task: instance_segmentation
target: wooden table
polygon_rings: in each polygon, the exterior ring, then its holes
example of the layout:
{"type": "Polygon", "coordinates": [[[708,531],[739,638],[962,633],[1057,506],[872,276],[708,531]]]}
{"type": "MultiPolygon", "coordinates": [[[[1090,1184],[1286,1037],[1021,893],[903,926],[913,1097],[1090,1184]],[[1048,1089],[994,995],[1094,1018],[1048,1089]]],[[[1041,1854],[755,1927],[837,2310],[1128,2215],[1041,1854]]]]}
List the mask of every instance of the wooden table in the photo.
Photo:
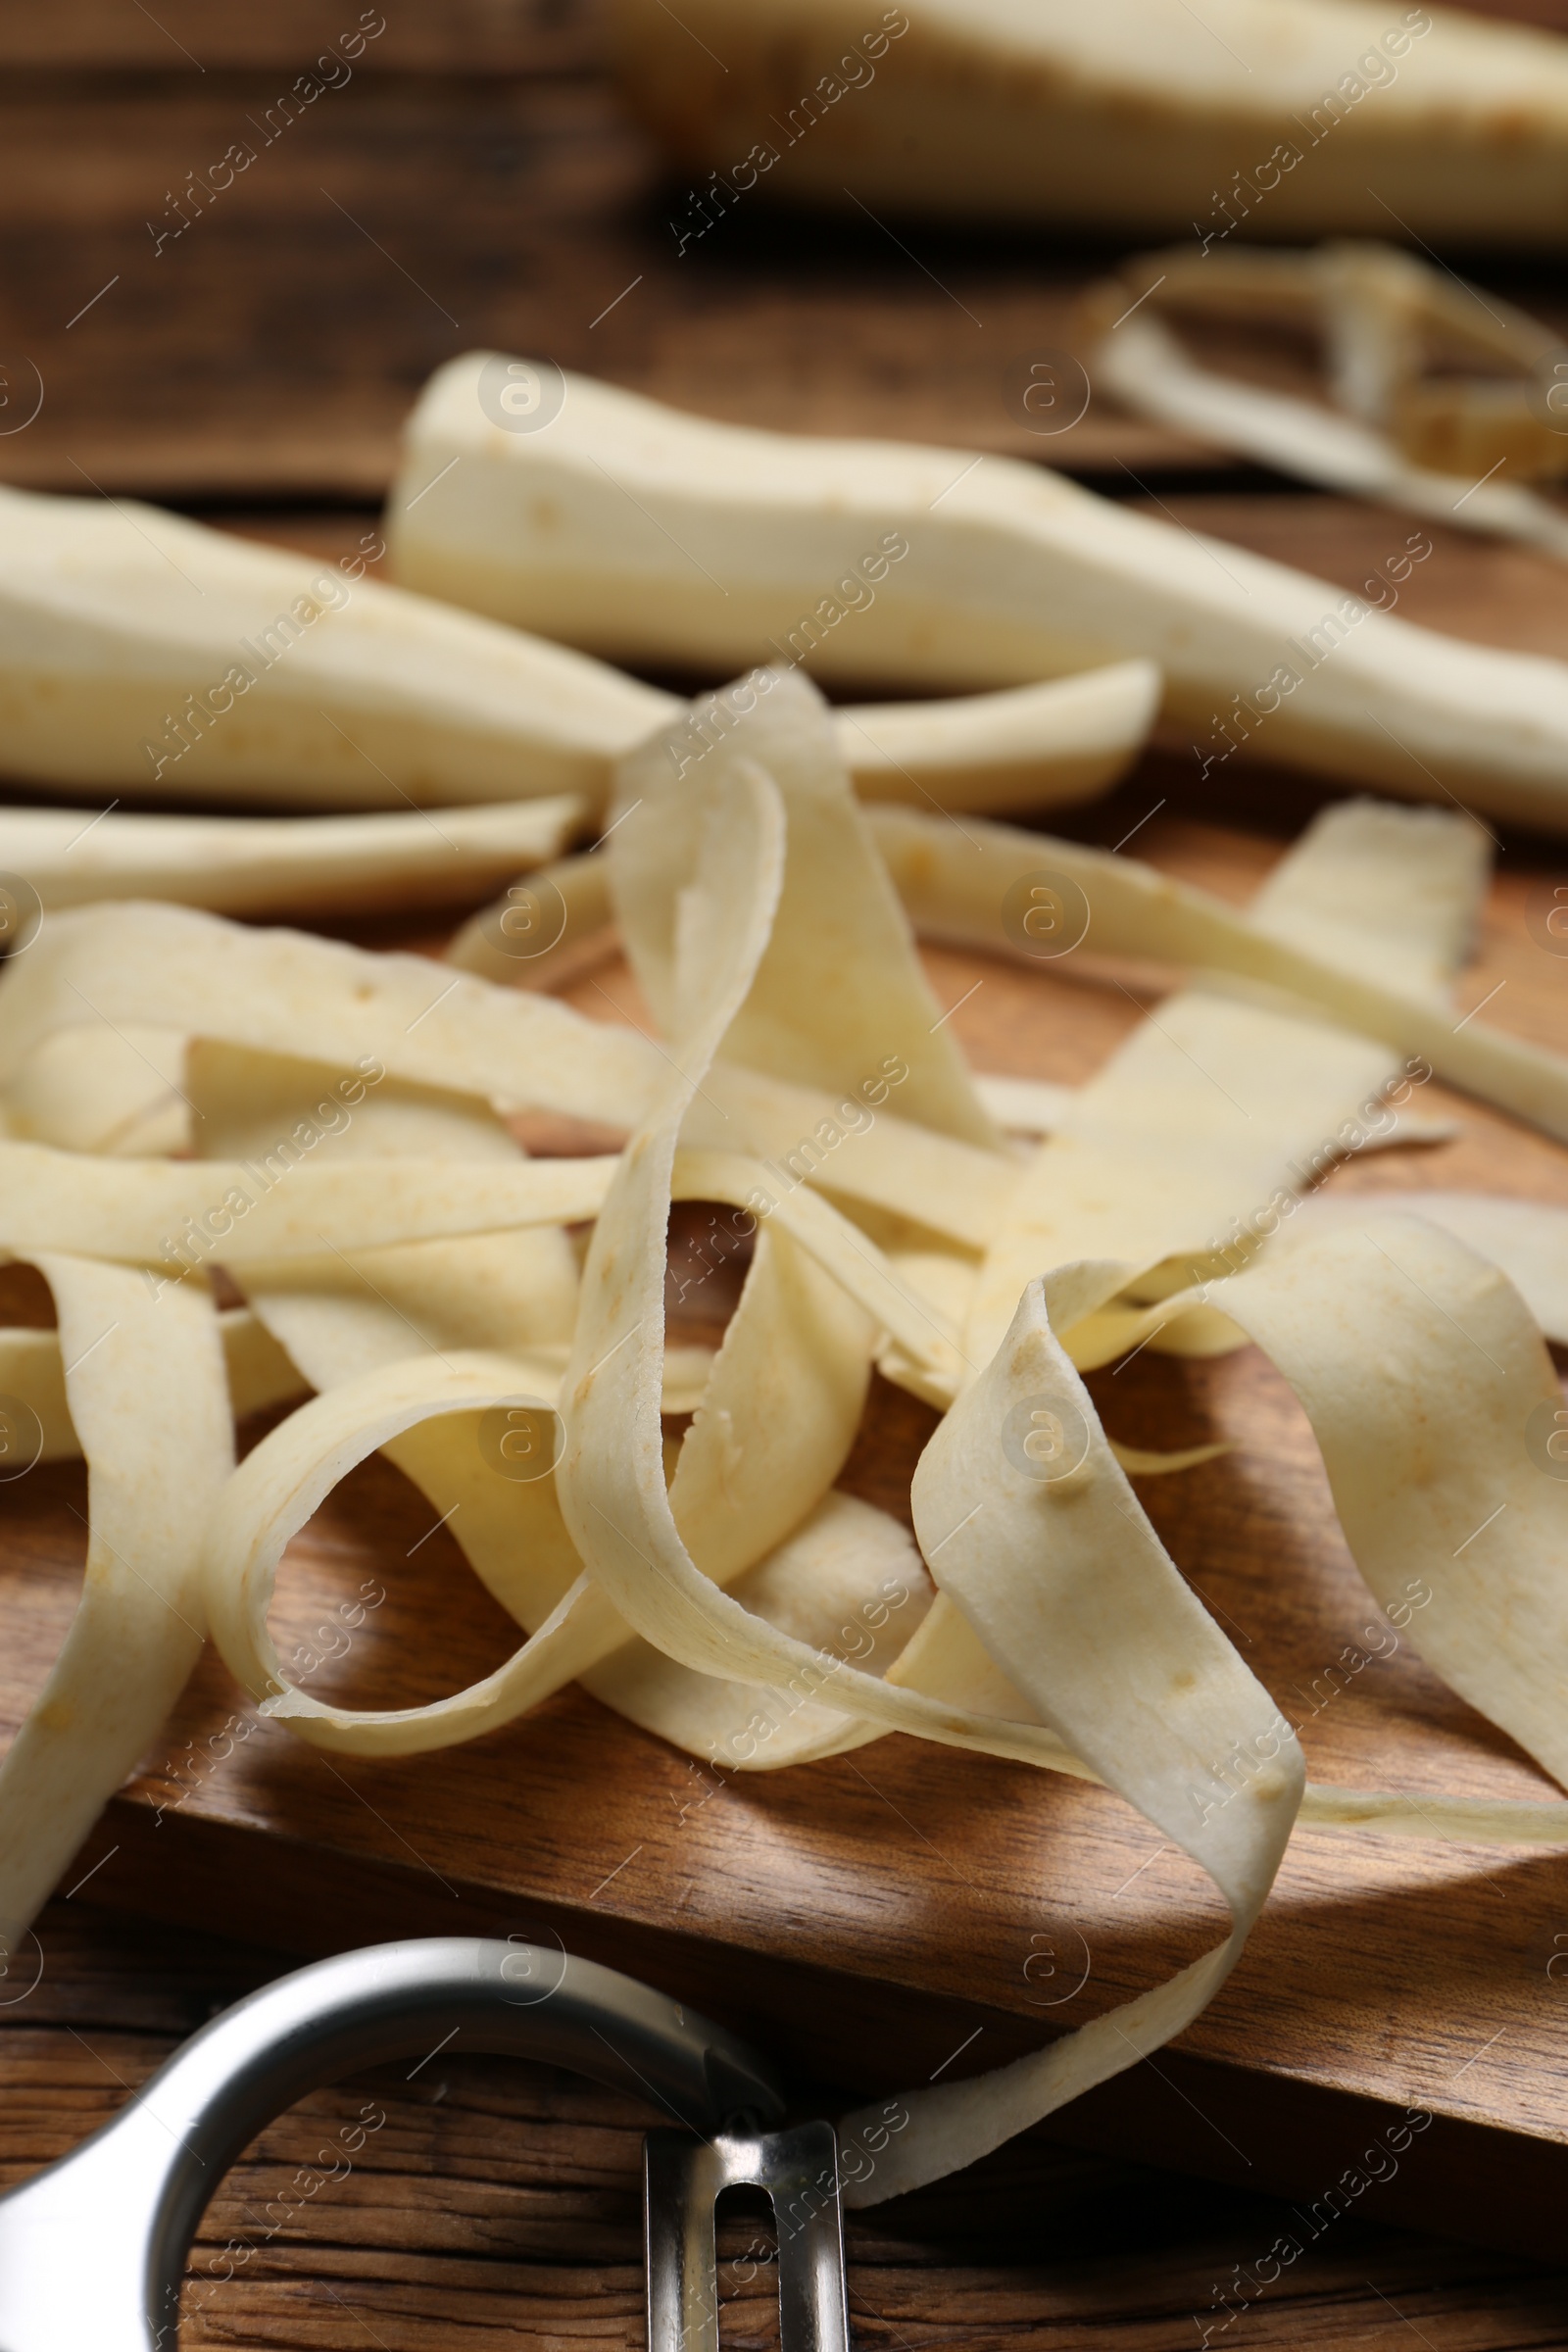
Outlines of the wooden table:
{"type": "MultiPolygon", "coordinates": [[[[310,2097],[258,2138],[210,2209],[190,2266],[180,2342],[189,2352],[240,2346],[289,2352],[551,2352],[641,2345],[640,2138],[657,2116],[634,2101],[545,2068],[443,2054],[423,2069],[415,2060],[310,2097]],[[369,2136],[348,2176],[339,2171],[340,2128],[361,2118],[369,2136]]],[[[1219,2287],[1302,2223],[1288,2204],[1114,2159],[1084,2156],[1035,2134],[952,2180],[849,2222],[849,2290],[856,2343],[884,2352],[1188,2352],[1219,2287]]],[[[85,1895],[55,1905],[38,1924],[47,1965],[30,1991],[31,1962],[0,2014],[0,2186],[10,2186],[112,2114],[173,2046],[221,2007],[288,1964],[281,1954],[88,1908],[85,1895]]],[[[1514,2352],[1561,2344],[1568,2273],[1395,2230],[1369,2199],[1315,2242],[1234,2329],[1249,2351],[1514,2352]]],[[[777,2339],[768,2228],[743,2215],[721,2226],[724,2342],[735,2352],[765,2352],[777,2339]]]]}
{"type": "MultiPolygon", "coordinates": [[[[8,226],[0,350],[9,400],[42,380],[35,421],[0,439],[0,479],[155,497],[269,538],[336,551],[385,486],[400,417],[429,368],[473,344],[537,351],[710,414],[808,430],[865,431],[1050,459],[1123,496],[1354,587],[1403,526],[1373,511],[1272,483],[1095,402],[1074,431],[1042,445],[1018,408],[1024,354],[1064,339],[1073,293],[1108,258],[1043,239],[913,235],[918,261],[864,227],[747,213],[677,261],[659,170],[603,81],[592,7],[484,0],[392,12],[348,83],[268,137],[277,95],[356,12],[293,0],[256,20],[76,0],[63,12],[0,12],[0,215],[8,226]],[[239,137],[257,150],[244,176],[157,250],[178,191],[239,137]]],[[[574,1943],[683,1988],[844,2082],[911,2079],[940,2065],[978,2019],[978,2064],[1039,2039],[1023,1961],[1078,1925],[1050,1864],[1053,1841],[1136,1870],[1108,1978],[1164,1970],[1213,1927],[1196,1882],[1098,1792],[1054,1788],[1046,1813],[1018,1805],[1018,1773],[970,1761],[950,1789],[906,1740],[795,1776],[720,1785],[574,1694],[440,1767],[328,1770],[275,1730],[190,1789],[175,1764],[236,1697],[210,1660],[169,1736],[79,1861],[92,1883],[42,1922],[43,1981],[0,2015],[0,2162],[19,2175],[74,2138],[220,2000],[301,1952],[418,1927],[561,1925],[574,1943]],[[865,1895],[873,1860],[903,1893],[881,1926],[865,1895]],[[479,1838],[465,1827],[500,1788],[514,1792],[479,1838]]],[[[1428,2152],[1246,2313],[1255,2343],[1556,2343],[1563,2280],[1395,2232],[1422,2215],[1531,2245],[1552,2225],[1568,2134],[1553,1935],[1568,1913],[1559,1866],[1529,1855],[1488,1863],[1411,1848],[1348,1904],[1344,1843],[1303,1838],[1236,1985],[1181,2046],[974,2174],[856,2225],[853,2283],[863,2341],[1173,2345],[1283,2225],[1258,2179],[1309,2198],[1355,2154],[1374,2100],[1419,2091],[1441,2119],[1428,2152]],[[1441,2019],[1424,2053],[1386,2030],[1396,1997],[1441,2019]],[[1191,2178],[1130,2166],[1129,2145],[1155,2150],[1191,2178]],[[1473,2016],[1474,2070],[1452,2037],[1473,2016]]],[[[300,2346],[638,2337],[631,2109],[542,2074],[458,2067],[419,2086],[378,2082],[390,2121],[366,2161],[223,2285],[201,2255],[192,2340],[300,2346]]],[[[1356,1598],[1299,1415],[1254,1362],[1183,1371],[1144,1359],[1116,1381],[1119,1435],[1167,1444],[1225,1420],[1246,1383],[1256,1452],[1269,1455],[1274,1540],[1328,1566],[1299,1608],[1261,1609],[1246,1460],[1145,1491],[1166,1542],[1284,1671],[1310,1677],[1356,1598]]],[[[1321,795],[1306,781],[1241,769],[1220,795],[1158,759],[1067,829],[1110,843],[1142,818],[1141,850],[1241,900],[1321,795]]],[[[403,1703],[484,1670],[514,1639],[440,1535],[405,1572],[353,1671],[389,1677],[403,1703]]],[[[9,1496],[0,1729],[37,1688],[80,1561],[79,1472],[59,1468],[9,1496]]],[[[1401,610],[1471,637],[1568,657],[1568,581],[1544,560],[1441,532],[1401,610]]],[[[1350,1694],[1314,1732],[1314,1769],[1372,1778],[1389,1706],[1439,1763],[1526,1792],[1539,1779],[1405,1659],[1388,1691],[1350,1694]]],[[[1016,974],[935,956],[949,1002],[982,969],[990,984],[954,1024],[985,1067],[1081,1077],[1137,1015],[1056,978],[1057,1042],[1044,1054],[1016,974]]],[[[1565,967],[1533,947],[1524,915],[1562,854],[1510,835],[1471,988],[1508,981],[1506,1024],[1560,1044],[1565,967]]],[[[322,1524],[311,1566],[321,1581],[403,1552],[424,1522],[395,1472],[369,1465],[322,1524]]],[[[1564,1156],[1468,1106],[1433,1176],[1568,1200],[1564,1156]]],[[[270,2132],[209,2219],[208,2249],[311,2154],[334,2093],[270,2132]]],[[[930,1418],[883,1389],[846,1483],[903,1512],[898,1475],[930,1418]]],[[[740,2293],[733,2341],[766,2340],[765,2268],[740,2293]]],[[[1484,277],[1551,314],[1544,276],[1489,262],[1484,277]]],[[[1411,1178],[1392,1162],[1353,1171],[1372,1188],[1411,1178]]]]}

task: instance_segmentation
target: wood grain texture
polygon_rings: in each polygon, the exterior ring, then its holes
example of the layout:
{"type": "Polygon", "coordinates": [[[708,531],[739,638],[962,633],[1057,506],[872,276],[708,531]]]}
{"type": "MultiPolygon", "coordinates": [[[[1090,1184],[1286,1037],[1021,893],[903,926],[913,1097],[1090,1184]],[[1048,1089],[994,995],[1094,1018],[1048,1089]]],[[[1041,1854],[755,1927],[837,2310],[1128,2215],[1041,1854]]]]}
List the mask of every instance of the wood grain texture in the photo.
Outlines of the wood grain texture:
{"type": "MultiPolygon", "coordinates": [[[[117,4],[117,0],[71,0],[71,6],[42,12],[20,0],[7,0],[0,8],[0,62],[6,69],[125,76],[173,84],[195,74],[300,71],[359,19],[365,0],[271,0],[266,10],[233,10],[202,0],[165,0],[155,11],[117,4]]],[[[381,74],[502,76],[592,74],[601,68],[605,16],[599,0],[445,0],[444,6],[405,6],[389,12],[368,70],[381,74]]]]}
{"type": "Polygon", "coordinates": [[[13,73],[0,92],[0,222],[10,257],[1,349],[11,419],[29,415],[38,378],[44,402],[34,420],[0,436],[0,478],[24,486],[183,498],[378,498],[391,472],[401,421],[425,376],[452,355],[478,347],[532,352],[709,414],[790,429],[892,436],[1137,470],[1211,461],[1168,432],[1095,408],[1069,434],[1041,439],[1021,407],[1032,354],[1064,345],[1083,264],[1040,263],[1037,248],[925,237],[917,262],[872,222],[819,226],[758,206],[681,256],[668,220],[683,200],[603,81],[569,76],[398,77],[363,69],[291,115],[292,73],[187,74],[177,90],[13,73]],[[234,145],[254,158],[222,188],[214,172],[234,145]]]}
{"type": "MultiPolygon", "coordinates": [[[[191,2352],[242,2345],[283,2352],[412,2352],[642,2346],[640,2136],[656,2116],[638,2101],[539,2065],[466,2058],[454,2046],[422,2066],[418,2056],[306,2098],[252,2142],[209,2208],[189,2264],[180,2342],[191,2352]],[[368,2136],[344,2174],[343,2132],[368,2136]]],[[[1303,2251],[1242,2310],[1236,2339],[1260,2348],[1310,2344],[1343,2352],[1400,2352],[1414,2329],[1437,2352],[1513,2352],[1559,2343],[1568,2275],[1396,2230],[1374,2201],[1318,2228],[1285,2203],[1115,2159],[1086,2155],[1034,2134],[952,2180],[848,2221],[849,2292],[856,2342],[891,2352],[934,2352],[949,2345],[1074,2352],[1089,2340],[1117,2352],[1166,2352],[1197,2340],[1193,2313],[1217,2319],[1214,2295],[1288,2234],[1303,2251]]],[[[14,2185],[115,2114],[178,2042],[229,2002],[291,1964],[281,1953],[95,1909],[84,1894],[40,1921],[41,1973],[21,1961],[0,2004],[0,2188],[14,2185]]],[[[725,2343],[739,2352],[771,2352],[777,2340],[771,2232],[764,2219],[738,2212],[720,2222],[725,2343]]]]}
{"type": "MultiPolygon", "coordinates": [[[[904,229],[853,216],[824,221],[759,201],[739,206],[707,237],[679,246],[691,197],[626,117],[606,75],[602,0],[471,0],[379,10],[386,27],[306,103],[299,85],[361,20],[358,0],[287,0],[263,12],[90,0],[44,12],[12,0],[0,11],[0,235],[8,260],[0,344],[0,481],[177,499],[378,498],[391,472],[401,420],[419,382],[448,356],[480,345],[538,353],[703,413],[787,429],[884,436],[1013,454],[1106,477],[1223,468],[1227,460],[1096,398],[1072,429],[1047,437],[1021,404],[1035,358],[1071,349],[1074,296],[1117,257],[1074,238],[904,229]],[[214,169],[236,146],[254,159],[217,189],[214,169]]],[[[1564,0],[1488,0],[1487,12],[1568,30],[1564,0]]],[[[1525,301],[1553,297],[1549,284],[1490,259],[1488,278],[1525,301]]]]}

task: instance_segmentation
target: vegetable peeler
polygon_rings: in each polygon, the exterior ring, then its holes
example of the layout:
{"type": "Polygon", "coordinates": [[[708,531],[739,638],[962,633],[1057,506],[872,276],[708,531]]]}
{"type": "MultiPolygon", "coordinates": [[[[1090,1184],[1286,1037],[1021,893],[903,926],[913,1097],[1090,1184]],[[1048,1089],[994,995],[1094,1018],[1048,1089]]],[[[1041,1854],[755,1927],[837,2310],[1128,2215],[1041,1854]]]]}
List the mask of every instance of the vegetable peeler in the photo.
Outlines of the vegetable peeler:
{"type": "Polygon", "coordinates": [[[781,2352],[849,2352],[836,2135],[827,2121],[780,2128],[785,2102],[770,2067],[728,2032],[622,1974],[554,1949],[517,1941],[445,1937],[369,1946],[290,1973],[226,2010],[176,2052],[118,2116],[62,2160],[0,2199],[0,2352],[175,2352],[184,2263],[198,2224],[229,2166],[261,2129],[306,2092],[350,2072],[463,2036],[464,2049],[545,2059],[615,2088],[638,2088],[685,2128],[651,2131],[644,2145],[649,2352],[719,2352],[714,2202],[725,2187],[750,2184],[769,2193],[778,2222],[781,2352]]]}

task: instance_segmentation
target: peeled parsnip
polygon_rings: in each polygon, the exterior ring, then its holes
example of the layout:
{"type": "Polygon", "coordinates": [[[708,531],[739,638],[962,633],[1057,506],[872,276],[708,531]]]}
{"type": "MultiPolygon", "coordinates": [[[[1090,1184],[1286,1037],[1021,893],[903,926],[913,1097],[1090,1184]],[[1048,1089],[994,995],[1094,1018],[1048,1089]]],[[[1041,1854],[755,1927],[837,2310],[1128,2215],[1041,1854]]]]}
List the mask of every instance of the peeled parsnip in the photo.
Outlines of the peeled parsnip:
{"type": "Polygon", "coordinates": [[[629,747],[662,716],[668,700],[632,680],[363,576],[377,542],[342,565],[247,542],[145,506],[0,491],[0,767],[11,777],[167,798],[270,800],[365,808],[471,803],[603,789],[610,745],[629,747]]]}
{"type": "Polygon", "coordinates": [[[432,379],[416,413],[387,525],[401,576],[421,589],[613,659],[733,669],[763,658],[805,661],[823,679],[878,679],[957,693],[1141,657],[1165,673],[1164,734],[1206,771],[1237,749],[1421,799],[1453,794],[1487,810],[1558,829],[1568,827],[1568,669],[1555,661],[1481,649],[1374,610],[1412,569],[1401,526],[1391,523],[1390,557],[1366,598],[1098,497],[1032,465],[921,447],[797,437],[700,419],[586,378],[566,377],[564,406],[543,430],[495,430],[478,403],[485,354],[454,360],[432,379]]]}
{"type": "Polygon", "coordinates": [[[1557,248],[1568,241],[1568,44],[1554,34],[1395,0],[1205,0],[1200,10],[1157,0],[918,0],[878,11],[858,0],[693,0],[675,16],[658,0],[615,0],[616,48],[622,89],[676,162],[700,178],[669,227],[693,237],[755,188],[846,209],[845,199],[920,214],[1070,222],[1133,234],[1256,234],[1272,239],[1348,232],[1557,248]]]}
{"type": "MultiPolygon", "coordinates": [[[[256,545],[146,506],[0,490],[0,775],[147,797],[391,808],[579,795],[591,812],[604,806],[615,762],[684,707],[676,697],[563,648],[365,576],[381,544],[373,531],[340,564],[256,545]]],[[[1121,665],[1113,676],[920,710],[874,709],[842,713],[842,755],[874,795],[1000,809],[1080,799],[1114,782],[1138,752],[1152,722],[1158,682],[1143,663],[1121,665]]]]}

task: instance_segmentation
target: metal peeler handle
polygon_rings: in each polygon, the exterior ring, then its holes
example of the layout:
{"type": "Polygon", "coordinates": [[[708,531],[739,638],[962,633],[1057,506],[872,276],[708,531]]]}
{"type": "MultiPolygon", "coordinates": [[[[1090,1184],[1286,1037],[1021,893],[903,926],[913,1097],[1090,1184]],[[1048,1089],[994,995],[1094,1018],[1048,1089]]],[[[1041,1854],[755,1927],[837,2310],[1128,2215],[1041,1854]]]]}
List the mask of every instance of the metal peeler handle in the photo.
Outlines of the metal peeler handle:
{"type": "Polygon", "coordinates": [[[305,2092],[347,2072],[461,2036],[464,2050],[515,2054],[553,2062],[616,2088],[639,2087],[699,2132],[713,2133],[741,2115],[776,2123],[784,2104],[771,2071],[735,2036],[631,1979],[596,1964],[531,1944],[455,1937],[387,1943],[333,1958],[284,1977],[227,2010],[180,2049],[120,2114],[73,2153],[0,2200],[0,2352],[169,2352],[175,2342],[183,2264],[200,2218],[232,2162],[259,2130],[305,2092]]]}

